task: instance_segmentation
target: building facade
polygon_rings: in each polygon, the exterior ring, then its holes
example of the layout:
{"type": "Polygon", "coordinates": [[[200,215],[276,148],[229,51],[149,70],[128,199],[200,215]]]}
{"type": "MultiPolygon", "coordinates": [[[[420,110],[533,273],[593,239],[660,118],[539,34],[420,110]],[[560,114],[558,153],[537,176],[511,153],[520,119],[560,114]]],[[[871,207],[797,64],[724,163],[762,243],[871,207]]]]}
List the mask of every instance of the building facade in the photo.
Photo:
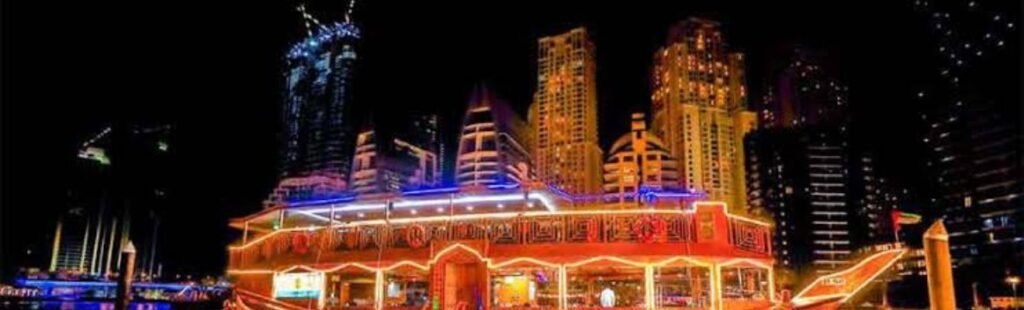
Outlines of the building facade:
{"type": "Polygon", "coordinates": [[[604,183],[603,187],[606,200],[610,198],[622,204],[641,202],[640,192],[650,190],[680,190],[679,166],[678,161],[672,156],[664,142],[649,132],[646,127],[646,121],[642,113],[633,113],[631,123],[631,131],[615,141],[609,150],[604,166],[604,183]]]}
{"type": "Polygon", "coordinates": [[[769,213],[777,225],[773,238],[773,247],[778,265],[802,274],[810,272],[823,273],[834,271],[846,266],[850,255],[854,249],[852,231],[853,209],[847,200],[851,185],[848,169],[849,158],[843,133],[836,131],[816,131],[812,132],[792,128],[767,131],[763,130],[753,133],[747,138],[750,197],[750,207],[769,213]]]}
{"type": "Polygon", "coordinates": [[[805,125],[812,126],[820,124],[840,124],[848,122],[848,87],[834,76],[836,70],[824,54],[809,48],[800,46],[785,46],[777,49],[773,54],[771,64],[767,69],[768,75],[761,104],[760,113],[762,127],[768,128],[777,127],[789,127],[805,125]]]}
{"type": "Polygon", "coordinates": [[[441,180],[440,164],[437,154],[429,150],[430,147],[412,143],[403,139],[394,137],[387,133],[368,128],[360,132],[357,136],[353,158],[351,178],[349,184],[349,190],[358,195],[390,193],[397,193],[406,190],[437,187],[441,180]]]}
{"type": "Polygon", "coordinates": [[[653,120],[652,126],[656,134],[664,139],[672,153],[680,161],[682,185],[688,189],[706,192],[711,199],[726,201],[734,208],[741,208],[746,204],[745,194],[743,154],[743,136],[757,126],[756,114],[746,110],[746,95],[743,54],[728,51],[725,41],[716,22],[692,17],[672,27],[665,46],[656,52],[654,57],[652,103],[653,120]]]}
{"type": "Polygon", "coordinates": [[[601,185],[601,153],[598,136],[595,48],[584,28],[577,28],[562,34],[540,38],[538,42],[538,58],[537,65],[538,79],[536,91],[529,113],[529,121],[534,130],[532,156],[540,181],[570,193],[599,193],[601,185]]]}
{"type": "Polygon", "coordinates": [[[915,3],[921,30],[928,31],[933,43],[931,58],[936,68],[913,94],[921,110],[921,140],[926,148],[925,160],[927,176],[931,182],[927,218],[942,219],[948,231],[959,306],[969,307],[975,290],[983,300],[986,296],[1005,296],[1013,294],[1001,280],[1009,275],[1024,275],[1024,190],[1024,141],[1020,86],[1020,4],[999,2],[966,5],[940,2],[930,5],[915,3]]]}
{"type": "Polygon", "coordinates": [[[286,56],[285,89],[283,111],[283,144],[281,158],[281,172],[283,178],[304,177],[315,175],[344,181],[348,176],[352,152],[352,126],[348,113],[352,100],[352,80],[357,57],[356,46],[360,37],[360,30],[353,24],[346,22],[320,26],[306,38],[294,45],[286,56]]]}
{"type": "Polygon", "coordinates": [[[478,186],[496,184],[518,184],[524,181],[523,176],[529,179],[534,178],[529,151],[529,127],[521,118],[487,88],[482,86],[476,88],[471,96],[463,122],[458,150],[455,177],[458,186],[478,186]]]}
{"type": "Polygon", "coordinates": [[[83,142],[69,173],[68,208],[57,215],[48,270],[68,278],[101,278],[113,276],[125,262],[120,250],[130,239],[137,249],[135,273],[145,279],[158,278],[162,273],[160,254],[157,250],[162,234],[160,226],[161,215],[170,212],[170,204],[167,196],[171,185],[171,162],[175,159],[172,147],[173,131],[169,125],[133,124],[116,123],[83,142]]]}

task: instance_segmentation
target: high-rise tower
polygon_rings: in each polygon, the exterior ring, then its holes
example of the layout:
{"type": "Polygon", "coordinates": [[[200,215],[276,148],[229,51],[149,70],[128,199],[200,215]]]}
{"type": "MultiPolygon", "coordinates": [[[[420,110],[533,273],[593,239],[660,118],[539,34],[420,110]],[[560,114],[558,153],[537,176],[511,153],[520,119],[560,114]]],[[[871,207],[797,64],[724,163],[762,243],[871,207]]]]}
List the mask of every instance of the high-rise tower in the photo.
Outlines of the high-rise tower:
{"type": "Polygon", "coordinates": [[[704,19],[690,18],[672,27],[665,47],[656,52],[654,59],[652,100],[654,117],[652,126],[655,133],[665,139],[671,152],[680,162],[683,187],[707,193],[710,199],[726,201],[734,209],[741,210],[745,202],[743,151],[743,136],[756,127],[756,114],[746,110],[746,96],[743,54],[728,52],[718,24],[704,19]]]}
{"type": "Polygon", "coordinates": [[[786,46],[778,49],[773,56],[767,71],[769,76],[765,84],[765,91],[760,109],[762,126],[767,128],[823,125],[838,126],[849,124],[848,105],[848,87],[837,78],[835,67],[825,53],[801,46],[786,46]]]}
{"type": "Polygon", "coordinates": [[[529,112],[529,119],[534,131],[533,139],[534,143],[533,157],[540,180],[561,190],[574,194],[599,192],[601,185],[601,150],[598,143],[595,48],[583,27],[558,35],[540,38],[538,42],[538,82],[534,100],[529,112]]]}
{"type": "MultiPolygon", "coordinates": [[[[348,187],[350,191],[359,195],[389,193],[398,193],[404,190],[431,188],[439,186],[441,174],[435,144],[431,144],[430,133],[436,131],[436,127],[422,128],[418,130],[402,130],[413,134],[404,135],[384,130],[379,130],[371,124],[367,124],[357,135],[352,167],[352,174],[348,187]]],[[[430,119],[433,117],[416,117],[416,120],[430,119]]]]}
{"type": "Polygon", "coordinates": [[[464,120],[459,143],[455,179],[459,186],[471,186],[516,183],[520,166],[524,164],[530,168],[529,145],[525,137],[529,134],[526,123],[503,102],[499,100],[485,87],[477,87],[471,96],[464,120]]]}
{"type": "Polygon", "coordinates": [[[280,166],[282,179],[269,198],[267,206],[282,202],[315,199],[331,198],[345,195],[353,151],[349,111],[352,100],[352,79],[357,57],[356,46],[360,37],[360,30],[351,21],[350,15],[353,3],[349,3],[349,12],[344,21],[327,24],[321,23],[306,12],[302,5],[298,8],[306,23],[307,37],[292,46],[286,56],[285,87],[283,110],[283,140],[280,166]]]}
{"type": "Polygon", "coordinates": [[[954,274],[957,280],[957,299],[962,307],[968,307],[974,291],[981,296],[1006,294],[1006,285],[993,280],[1024,273],[1024,178],[1024,138],[1020,86],[1020,4],[1016,2],[985,2],[955,3],[921,1],[915,3],[915,9],[920,12],[921,28],[929,31],[935,44],[931,58],[936,66],[934,73],[915,94],[922,108],[923,142],[926,147],[925,160],[928,176],[932,183],[929,189],[930,203],[926,215],[942,219],[948,234],[954,274]],[[978,284],[972,290],[971,283],[978,284]]]}
{"type": "Polygon", "coordinates": [[[305,177],[315,175],[344,180],[349,172],[352,138],[347,110],[352,101],[351,85],[355,63],[357,58],[356,45],[360,37],[360,31],[354,24],[347,22],[320,24],[310,17],[305,15],[315,26],[309,36],[294,45],[286,57],[287,63],[284,110],[284,141],[281,166],[283,177],[305,177]]]}

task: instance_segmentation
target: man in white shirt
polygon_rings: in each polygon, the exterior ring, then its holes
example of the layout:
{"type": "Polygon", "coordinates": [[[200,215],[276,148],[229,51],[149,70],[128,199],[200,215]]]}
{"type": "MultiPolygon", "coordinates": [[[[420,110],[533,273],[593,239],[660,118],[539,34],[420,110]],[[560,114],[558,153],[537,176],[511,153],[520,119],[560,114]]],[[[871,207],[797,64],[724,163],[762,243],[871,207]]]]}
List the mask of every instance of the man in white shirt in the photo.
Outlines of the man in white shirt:
{"type": "Polygon", "coordinates": [[[615,306],[616,297],[614,291],[607,287],[605,287],[601,292],[599,297],[600,305],[604,308],[611,308],[615,306]]]}

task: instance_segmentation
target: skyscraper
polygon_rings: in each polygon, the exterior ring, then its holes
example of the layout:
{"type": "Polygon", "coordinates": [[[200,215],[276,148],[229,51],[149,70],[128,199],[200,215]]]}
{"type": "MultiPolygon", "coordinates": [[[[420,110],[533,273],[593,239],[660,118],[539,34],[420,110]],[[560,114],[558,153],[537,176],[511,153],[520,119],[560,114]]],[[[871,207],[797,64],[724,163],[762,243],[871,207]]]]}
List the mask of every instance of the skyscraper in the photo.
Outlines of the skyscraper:
{"type": "Polygon", "coordinates": [[[615,141],[609,150],[604,166],[604,193],[614,197],[618,202],[623,204],[638,201],[642,188],[654,190],[679,189],[679,180],[678,161],[673,158],[665,144],[656,136],[650,133],[646,127],[646,121],[642,113],[633,113],[631,123],[631,131],[625,134],[615,141]]]}
{"type": "Polygon", "coordinates": [[[652,103],[653,120],[652,127],[657,135],[665,139],[672,154],[680,161],[682,185],[689,189],[706,192],[710,199],[726,201],[734,210],[743,210],[746,201],[745,196],[743,153],[743,136],[757,126],[756,114],[746,110],[746,95],[743,54],[728,51],[717,22],[691,17],[670,28],[666,46],[657,51],[654,57],[652,103]]]}
{"type": "Polygon", "coordinates": [[[848,171],[850,160],[844,132],[836,130],[823,129],[811,131],[793,128],[757,131],[747,137],[751,207],[769,212],[778,227],[774,232],[773,249],[780,266],[801,272],[813,271],[821,273],[834,271],[845,266],[854,248],[851,229],[853,216],[848,196],[853,185],[848,171]]]}
{"type": "Polygon", "coordinates": [[[356,194],[398,193],[404,190],[437,187],[441,181],[440,163],[435,152],[430,150],[431,146],[425,146],[417,142],[397,137],[387,131],[377,130],[370,125],[365,127],[357,137],[349,189],[356,194]]]}
{"type": "Polygon", "coordinates": [[[135,267],[139,275],[153,276],[160,268],[157,244],[160,240],[160,214],[169,209],[167,194],[170,185],[171,161],[175,158],[171,143],[173,133],[170,126],[158,125],[117,124],[103,130],[83,143],[78,152],[79,160],[75,162],[69,180],[72,185],[68,192],[69,208],[57,216],[49,266],[51,271],[73,274],[106,275],[117,270],[124,261],[119,250],[131,239],[137,247],[138,254],[135,267]]]}
{"type": "Polygon", "coordinates": [[[775,232],[773,249],[779,265],[800,274],[808,272],[821,273],[834,271],[845,267],[852,255],[864,247],[893,241],[890,211],[894,202],[888,200],[880,177],[875,169],[875,156],[852,138],[848,108],[847,87],[838,77],[826,54],[803,47],[786,46],[775,50],[767,68],[764,82],[765,94],[759,108],[764,127],[750,133],[745,140],[749,206],[752,212],[764,212],[775,220],[778,228],[775,232]]]}
{"type": "Polygon", "coordinates": [[[315,32],[311,31],[309,36],[292,46],[286,58],[287,63],[284,110],[284,143],[282,152],[281,173],[284,178],[317,176],[344,181],[348,176],[351,159],[351,134],[348,110],[352,100],[351,86],[357,54],[356,46],[360,37],[360,30],[349,21],[322,25],[307,15],[308,22],[316,23],[315,32]]]}
{"type": "Polygon", "coordinates": [[[458,150],[455,179],[459,186],[474,186],[494,184],[506,184],[518,182],[519,166],[523,165],[532,171],[528,145],[529,129],[527,124],[485,86],[478,86],[472,93],[463,123],[458,150]]]}
{"type": "Polygon", "coordinates": [[[791,127],[801,125],[815,125],[820,123],[843,124],[847,122],[848,88],[835,77],[835,69],[823,54],[808,48],[799,46],[784,46],[774,52],[767,70],[769,78],[766,82],[762,105],[760,109],[762,127],[791,127]]]}
{"type": "Polygon", "coordinates": [[[876,174],[874,156],[851,142],[850,133],[841,127],[815,126],[799,126],[761,129],[753,132],[746,138],[747,152],[749,203],[753,212],[764,212],[773,219],[777,228],[773,232],[773,249],[778,265],[801,275],[832,272],[845,268],[857,251],[872,246],[892,243],[894,236],[890,213],[897,202],[896,192],[876,174]]]}
{"type": "Polygon", "coordinates": [[[1020,2],[972,2],[968,3],[917,1],[914,8],[921,12],[922,28],[930,31],[935,42],[933,58],[936,68],[926,84],[914,92],[922,107],[923,141],[927,148],[926,160],[929,179],[933,181],[930,190],[930,217],[943,219],[949,234],[949,241],[957,287],[957,299],[964,306],[968,305],[972,295],[971,283],[976,283],[979,296],[1007,295],[1006,287],[997,280],[1006,276],[1024,274],[1024,189],[1024,135],[1021,123],[1020,64],[1020,2]]]}
{"type": "Polygon", "coordinates": [[[598,140],[595,48],[585,29],[581,27],[562,34],[540,38],[538,42],[538,80],[536,92],[529,113],[529,121],[534,130],[533,139],[534,143],[533,158],[540,180],[568,193],[598,193],[601,186],[601,151],[598,140]]]}

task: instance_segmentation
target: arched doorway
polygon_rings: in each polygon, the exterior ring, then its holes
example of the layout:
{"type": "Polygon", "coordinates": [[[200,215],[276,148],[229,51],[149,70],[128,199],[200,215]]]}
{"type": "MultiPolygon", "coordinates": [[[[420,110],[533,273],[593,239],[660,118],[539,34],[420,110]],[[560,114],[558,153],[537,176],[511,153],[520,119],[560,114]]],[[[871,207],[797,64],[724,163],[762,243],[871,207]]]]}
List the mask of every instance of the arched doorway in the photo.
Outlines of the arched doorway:
{"type": "Polygon", "coordinates": [[[488,272],[487,267],[481,256],[470,248],[460,244],[441,251],[432,268],[432,295],[431,302],[434,309],[473,310],[484,309],[486,302],[489,298],[488,289],[488,272]]]}

